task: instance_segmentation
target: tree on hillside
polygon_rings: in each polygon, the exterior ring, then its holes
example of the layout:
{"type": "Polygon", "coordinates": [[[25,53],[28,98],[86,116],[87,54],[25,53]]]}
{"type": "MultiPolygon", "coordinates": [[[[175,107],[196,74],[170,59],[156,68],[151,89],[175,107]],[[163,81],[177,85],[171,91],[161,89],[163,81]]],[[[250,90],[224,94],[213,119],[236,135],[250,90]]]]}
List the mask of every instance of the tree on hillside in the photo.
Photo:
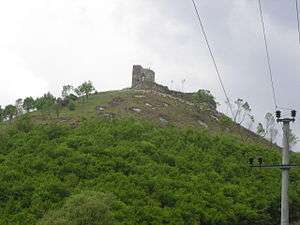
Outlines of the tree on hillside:
{"type": "Polygon", "coordinates": [[[76,94],[78,94],[80,96],[85,95],[86,97],[87,98],[88,98],[90,94],[94,91],[95,91],[95,87],[93,85],[91,81],[87,81],[89,82],[85,82],[75,89],[76,94]]]}
{"type": "Polygon", "coordinates": [[[266,113],[265,118],[265,125],[264,125],[261,123],[258,124],[257,130],[257,134],[265,138],[271,142],[272,143],[274,143],[276,139],[278,134],[278,130],[276,127],[276,121],[274,115],[271,113],[266,113]]]}
{"type": "Polygon", "coordinates": [[[49,212],[37,225],[112,225],[116,224],[115,220],[111,211],[112,204],[115,200],[113,195],[94,192],[85,192],[69,198],[66,202],[63,207],[55,211],[49,212]]]}
{"type": "Polygon", "coordinates": [[[250,115],[248,121],[247,120],[247,125],[246,126],[248,130],[252,130],[253,128],[253,126],[255,122],[255,117],[252,115],[250,115]]]}
{"type": "Polygon", "coordinates": [[[35,107],[35,102],[33,98],[32,97],[28,97],[24,99],[23,104],[23,108],[27,113],[34,109],[35,107]]]}
{"type": "Polygon", "coordinates": [[[43,112],[47,111],[49,114],[51,110],[51,108],[54,104],[56,102],[56,98],[49,92],[48,93],[41,97],[36,99],[35,102],[35,107],[39,110],[43,111],[43,112]]]}
{"type": "Polygon", "coordinates": [[[241,125],[247,120],[251,123],[254,119],[253,115],[251,113],[251,108],[248,102],[245,102],[243,99],[239,98],[233,103],[235,103],[236,109],[235,114],[233,119],[234,121],[235,122],[241,125]]]}
{"type": "Polygon", "coordinates": [[[215,98],[211,93],[211,92],[207,90],[201,90],[203,89],[199,90],[193,95],[193,102],[198,110],[200,111],[204,109],[203,107],[207,107],[215,110],[217,107],[217,101],[216,103],[215,98]]]}
{"type": "Polygon", "coordinates": [[[12,105],[7,105],[4,110],[4,118],[9,120],[10,122],[17,114],[17,110],[16,106],[12,105]]]}
{"type": "Polygon", "coordinates": [[[266,132],[264,127],[262,123],[259,123],[257,127],[257,129],[256,133],[261,136],[264,137],[265,137],[266,132]]]}
{"type": "Polygon", "coordinates": [[[61,98],[57,98],[54,104],[53,105],[54,110],[56,114],[57,119],[60,115],[60,113],[63,107],[67,106],[69,104],[68,100],[64,100],[61,98]]]}
{"type": "Polygon", "coordinates": [[[65,85],[64,87],[63,85],[62,96],[64,98],[65,98],[69,96],[72,92],[74,89],[75,88],[71,85],[65,85]]]}
{"type": "Polygon", "coordinates": [[[288,141],[291,148],[296,145],[299,141],[299,138],[293,133],[291,129],[290,129],[287,135],[288,135],[288,141]]]}
{"type": "Polygon", "coordinates": [[[3,110],[1,104],[0,107],[0,123],[3,122],[4,118],[4,108],[3,110]]]}
{"type": "Polygon", "coordinates": [[[17,112],[17,116],[24,114],[23,113],[23,100],[20,98],[16,100],[15,104],[17,112]]]}

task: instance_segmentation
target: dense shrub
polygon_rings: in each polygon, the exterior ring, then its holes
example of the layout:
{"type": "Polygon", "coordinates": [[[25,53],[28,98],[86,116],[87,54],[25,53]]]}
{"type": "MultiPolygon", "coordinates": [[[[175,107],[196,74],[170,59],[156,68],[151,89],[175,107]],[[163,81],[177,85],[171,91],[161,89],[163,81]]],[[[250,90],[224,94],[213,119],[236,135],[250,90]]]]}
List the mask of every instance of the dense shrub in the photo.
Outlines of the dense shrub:
{"type": "Polygon", "coordinates": [[[95,192],[83,192],[83,193],[70,197],[66,202],[63,207],[53,211],[51,211],[37,224],[42,225],[112,225],[116,224],[115,220],[111,211],[112,204],[116,200],[114,200],[113,196],[95,192]]]}
{"type": "Polygon", "coordinates": [[[74,101],[70,101],[68,105],[68,108],[70,111],[74,111],[76,109],[76,105],[75,105],[74,101]]]}
{"type": "MultiPolygon", "coordinates": [[[[278,225],[280,202],[280,171],[272,170],[250,169],[247,164],[248,158],[259,155],[270,163],[280,162],[280,153],[276,150],[267,149],[263,146],[241,142],[229,135],[212,135],[206,131],[182,130],[171,127],[160,128],[153,125],[132,120],[112,121],[87,120],[76,127],[63,126],[54,124],[44,125],[21,125],[21,131],[15,126],[0,132],[0,224],[23,224],[30,225],[39,224],[43,225],[50,224],[82,224],[159,225],[163,224],[184,225],[278,225]]],[[[296,170],[292,170],[290,195],[292,219],[299,219],[300,191],[300,175],[296,170]]],[[[292,154],[293,163],[300,162],[299,154],[292,154]]]]}
{"type": "Polygon", "coordinates": [[[215,97],[212,95],[210,91],[206,90],[198,90],[193,96],[193,101],[196,107],[202,110],[203,110],[203,106],[214,109],[218,108],[217,107],[217,102],[215,101],[215,97]]]}

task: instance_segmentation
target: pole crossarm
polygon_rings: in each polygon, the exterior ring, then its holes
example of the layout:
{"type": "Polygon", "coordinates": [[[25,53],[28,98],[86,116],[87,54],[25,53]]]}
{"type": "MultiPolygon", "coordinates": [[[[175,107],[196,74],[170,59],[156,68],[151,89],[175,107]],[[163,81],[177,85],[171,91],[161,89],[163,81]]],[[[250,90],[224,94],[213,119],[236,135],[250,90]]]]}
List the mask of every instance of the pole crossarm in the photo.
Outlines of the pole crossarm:
{"type": "Polygon", "coordinates": [[[285,118],[281,119],[277,119],[278,124],[280,122],[287,123],[291,122],[295,122],[295,118],[285,118]]]}

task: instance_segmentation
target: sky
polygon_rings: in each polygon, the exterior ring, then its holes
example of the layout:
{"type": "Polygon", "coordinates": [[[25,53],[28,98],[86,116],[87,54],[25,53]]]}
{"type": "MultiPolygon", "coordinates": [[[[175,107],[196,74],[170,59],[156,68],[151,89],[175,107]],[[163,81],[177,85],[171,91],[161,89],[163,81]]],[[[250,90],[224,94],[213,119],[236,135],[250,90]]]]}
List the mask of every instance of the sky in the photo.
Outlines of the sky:
{"type": "MultiPolygon", "coordinates": [[[[91,80],[99,91],[122,89],[130,86],[132,65],[137,64],[152,68],[156,73],[157,82],[178,90],[182,90],[181,80],[186,79],[183,90],[188,92],[203,89],[211,90],[220,104],[220,110],[226,113],[225,97],[221,89],[210,57],[196,19],[191,0],[112,0],[108,1],[90,0],[0,0],[0,105],[4,106],[27,96],[37,97],[48,91],[58,96],[64,84],[78,85],[84,81],[91,80]]],[[[196,0],[227,91],[232,101],[238,98],[248,101],[258,122],[263,122],[265,113],[274,111],[270,81],[267,68],[261,25],[259,19],[258,4],[256,0],[196,0]]],[[[300,46],[298,39],[295,2],[282,0],[262,0],[277,98],[280,107],[294,108],[300,112],[299,92],[300,88],[300,46]]],[[[291,125],[300,138],[300,122],[291,125]]],[[[294,150],[300,149],[299,143],[294,150]]]]}

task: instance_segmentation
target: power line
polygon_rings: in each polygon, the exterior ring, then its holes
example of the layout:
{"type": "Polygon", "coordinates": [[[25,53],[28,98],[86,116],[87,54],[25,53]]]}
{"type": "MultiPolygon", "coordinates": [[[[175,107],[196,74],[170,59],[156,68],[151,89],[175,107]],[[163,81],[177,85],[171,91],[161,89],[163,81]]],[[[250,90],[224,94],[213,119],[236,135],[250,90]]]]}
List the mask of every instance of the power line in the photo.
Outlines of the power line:
{"type": "Polygon", "coordinates": [[[276,96],[275,87],[274,82],[272,69],[271,65],[271,61],[269,51],[268,43],[266,33],[265,23],[264,20],[262,7],[261,0],[258,0],[260,16],[260,18],[262,26],[264,41],[266,53],[267,62],[268,66],[269,73],[272,89],[273,98],[275,109],[276,110],[278,108],[276,96]]]}
{"type": "Polygon", "coordinates": [[[299,7],[298,0],[295,0],[296,5],[294,6],[296,6],[297,20],[298,35],[299,45],[300,43],[300,24],[299,11],[299,7]]]}
{"type": "Polygon", "coordinates": [[[230,108],[232,116],[234,116],[234,112],[232,107],[227,93],[222,79],[221,74],[217,65],[212,49],[210,44],[208,40],[208,37],[203,24],[198,8],[195,2],[195,0],[192,0],[195,11],[196,14],[200,25],[201,29],[203,35],[208,49],[211,57],[212,59],[213,64],[217,74],[220,84],[225,96],[230,108]]]}

